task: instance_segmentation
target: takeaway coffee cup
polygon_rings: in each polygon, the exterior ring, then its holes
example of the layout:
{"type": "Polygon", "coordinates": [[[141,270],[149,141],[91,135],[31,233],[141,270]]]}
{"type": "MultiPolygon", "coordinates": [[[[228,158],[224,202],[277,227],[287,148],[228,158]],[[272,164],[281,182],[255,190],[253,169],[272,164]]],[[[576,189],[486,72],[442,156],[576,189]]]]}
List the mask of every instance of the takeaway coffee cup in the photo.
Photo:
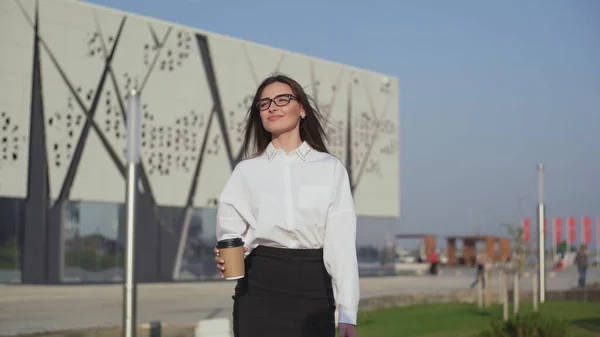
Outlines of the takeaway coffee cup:
{"type": "Polygon", "coordinates": [[[217,248],[219,251],[219,255],[224,261],[225,270],[223,272],[225,280],[234,280],[243,278],[245,274],[244,255],[244,241],[240,238],[232,238],[234,239],[229,239],[218,241],[217,248]]]}

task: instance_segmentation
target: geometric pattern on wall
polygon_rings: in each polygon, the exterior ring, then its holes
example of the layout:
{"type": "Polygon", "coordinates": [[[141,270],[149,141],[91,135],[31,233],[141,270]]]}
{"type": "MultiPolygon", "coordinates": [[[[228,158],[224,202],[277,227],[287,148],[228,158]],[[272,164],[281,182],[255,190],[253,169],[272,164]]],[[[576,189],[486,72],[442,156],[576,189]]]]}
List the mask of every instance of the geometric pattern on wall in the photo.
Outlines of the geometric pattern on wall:
{"type": "MultiPolygon", "coordinates": [[[[398,82],[395,78],[260,45],[83,3],[59,0],[39,2],[40,61],[46,136],[45,140],[51,198],[117,202],[124,201],[125,132],[126,126],[125,110],[129,90],[136,86],[142,89],[142,185],[152,196],[156,205],[214,207],[216,199],[235,164],[241,159],[241,127],[253,94],[261,79],[274,72],[282,72],[296,78],[315,99],[329,122],[326,127],[330,136],[329,149],[344,161],[350,174],[359,216],[399,216],[399,119],[398,82]]],[[[31,86],[20,86],[21,94],[0,99],[0,176],[4,177],[10,166],[26,167],[26,149],[29,139],[27,123],[31,86]],[[26,108],[16,100],[24,97],[28,100],[26,108]]],[[[29,30],[10,31],[30,40],[34,24],[33,0],[2,1],[2,11],[20,14],[21,24],[26,23],[29,30]]],[[[9,189],[0,183],[0,196],[9,189]]],[[[2,87],[9,85],[2,77],[2,87]]]]}
{"type": "Polygon", "coordinates": [[[0,170],[4,167],[9,167],[24,159],[22,155],[23,149],[26,145],[27,139],[25,135],[24,128],[20,125],[14,122],[13,115],[3,110],[0,113],[0,170]]]}
{"type": "Polygon", "coordinates": [[[29,113],[31,97],[30,98],[31,84],[33,35],[29,25],[22,17],[19,12],[8,10],[16,7],[12,1],[0,1],[0,124],[0,196],[25,198],[27,194],[27,177],[30,117],[29,113]]]}

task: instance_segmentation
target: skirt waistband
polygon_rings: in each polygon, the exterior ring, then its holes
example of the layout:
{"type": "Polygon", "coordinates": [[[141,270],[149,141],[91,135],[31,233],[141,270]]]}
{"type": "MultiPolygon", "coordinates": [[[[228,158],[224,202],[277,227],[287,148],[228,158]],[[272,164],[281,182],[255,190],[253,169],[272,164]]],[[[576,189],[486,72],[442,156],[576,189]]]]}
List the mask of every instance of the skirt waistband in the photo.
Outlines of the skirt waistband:
{"type": "Polygon", "coordinates": [[[323,261],[323,249],[299,249],[283,248],[260,245],[253,249],[251,253],[257,256],[261,256],[271,258],[286,260],[318,261],[323,261]]]}

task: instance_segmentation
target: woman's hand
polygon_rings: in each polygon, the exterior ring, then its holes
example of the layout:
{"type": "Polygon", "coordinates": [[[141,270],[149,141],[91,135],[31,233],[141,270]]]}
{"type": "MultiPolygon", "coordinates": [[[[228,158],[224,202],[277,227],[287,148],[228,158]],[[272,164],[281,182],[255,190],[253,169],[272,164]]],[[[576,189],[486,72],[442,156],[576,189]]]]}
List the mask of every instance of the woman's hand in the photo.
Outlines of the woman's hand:
{"type": "Polygon", "coordinates": [[[356,330],[356,326],[351,324],[345,323],[339,323],[339,337],[357,337],[358,335],[356,330]]]}
{"type": "MultiPolygon", "coordinates": [[[[216,256],[215,255],[215,260],[217,263],[216,267],[220,272],[220,277],[223,278],[224,278],[224,276],[223,272],[225,269],[225,261],[219,257],[219,251],[215,246],[214,250],[213,250],[216,256]]],[[[245,253],[249,250],[248,249],[247,247],[244,247],[244,251],[245,253]]]]}

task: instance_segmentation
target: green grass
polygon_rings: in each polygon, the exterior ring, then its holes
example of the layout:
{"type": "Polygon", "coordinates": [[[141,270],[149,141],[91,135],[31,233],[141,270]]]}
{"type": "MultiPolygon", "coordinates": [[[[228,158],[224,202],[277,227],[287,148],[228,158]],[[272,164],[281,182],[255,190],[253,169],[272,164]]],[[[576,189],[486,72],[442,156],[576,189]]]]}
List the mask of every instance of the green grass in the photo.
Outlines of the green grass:
{"type": "MultiPolygon", "coordinates": [[[[490,327],[490,323],[493,318],[502,319],[502,306],[496,304],[485,310],[478,310],[475,304],[466,304],[452,303],[450,304],[429,304],[378,310],[360,313],[358,320],[358,332],[360,336],[369,337],[473,337],[490,327]]],[[[600,336],[600,303],[570,302],[548,302],[540,306],[540,312],[544,315],[551,316],[568,321],[572,332],[576,337],[600,336]]],[[[532,313],[532,307],[522,302],[520,312],[525,313],[532,313]]]]}

